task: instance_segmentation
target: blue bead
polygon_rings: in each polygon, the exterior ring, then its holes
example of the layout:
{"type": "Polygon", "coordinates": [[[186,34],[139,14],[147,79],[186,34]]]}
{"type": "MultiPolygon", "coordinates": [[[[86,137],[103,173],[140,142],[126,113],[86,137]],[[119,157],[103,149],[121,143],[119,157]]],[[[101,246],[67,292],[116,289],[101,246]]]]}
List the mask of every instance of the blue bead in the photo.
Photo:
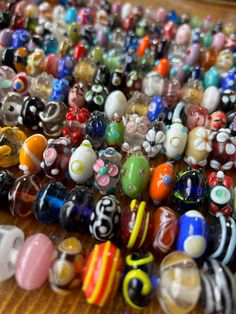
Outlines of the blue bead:
{"type": "Polygon", "coordinates": [[[67,24],[71,24],[71,23],[76,21],[77,15],[77,11],[76,7],[71,7],[69,8],[68,8],[65,14],[65,21],[67,24]]]}
{"type": "Polygon", "coordinates": [[[76,62],[75,62],[74,58],[68,55],[59,60],[58,67],[58,77],[60,78],[64,78],[68,80],[71,80],[72,78],[72,76],[76,62]]]}
{"type": "Polygon", "coordinates": [[[151,101],[149,105],[148,112],[147,111],[147,116],[150,121],[150,122],[154,122],[156,119],[160,118],[164,118],[167,114],[167,109],[165,106],[163,98],[160,96],[155,96],[151,101]]]}
{"type": "Polygon", "coordinates": [[[21,47],[25,47],[30,39],[30,35],[29,34],[26,30],[22,29],[18,29],[13,33],[12,38],[13,38],[12,45],[14,49],[17,49],[21,47]]]}
{"type": "Polygon", "coordinates": [[[202,215],[201,213],[195,210],[191,210],[181,216],[179,220],[179,230],[177,242],[176,247],[177,250],[182,251],[194,258],[198,258],[202,256],[205,252],[207,243],[208,227],[206,219],[202,215]]]}
{"type": "Polygon", "coordinates": [[[35,201],[33,211],[36,219],[43,223],[52,223],[58,220],[59,218],[60,210],[62,206],[67,193],[65,186],[60,183],[61,182],[54,181],[50,181],[40,190],[35,201]]]}
{"type": "Polygon", "coordinates": [[[68,231],[73,232],[88,232],[89,230],[90,215],[94,211],[95,205],[93,196],[88,187],[80,186],[75,186],[67,196],[61,209],[60,214],[60,223],[62,227],[68,231]]]}

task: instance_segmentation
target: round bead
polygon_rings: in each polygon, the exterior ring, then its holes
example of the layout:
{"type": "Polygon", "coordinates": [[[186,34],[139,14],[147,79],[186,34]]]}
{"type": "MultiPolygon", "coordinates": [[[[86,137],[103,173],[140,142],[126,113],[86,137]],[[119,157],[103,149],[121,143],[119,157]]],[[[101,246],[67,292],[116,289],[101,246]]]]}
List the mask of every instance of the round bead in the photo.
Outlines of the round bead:
{"type": "Polygon", "coordinates": [[[123,166],[121,174],[121,182],[123,191],[128,197],[132,198],[136,197],[142,193],[145,189],[148,183],[148,182],[150,175],[150,169],[148,160],[141,154],[133,154],[126,160],[123,166]]]}
{"type": "Polygon", "coordinates": [[[105,241],[113,239],[116,235],[120,222],[120,217],[121,211],[119,202],[114,195],[108,195],[102,198],[96,205],[95,210],[91,213],[90,218],[89,230],[91,235],[98,241],[105,241]]]}
{"type": "Polygon", "coordinates": [[[206,220],[203,215],[199,212],[195,210],[191,210],[181,216],[179,220],[179,231],[176,246],[177,250],[184,252],[193,258],[197,258],[201,257],[204,253],[206,249],[207,244],[208,226],[206,220]]]}
{"type": "Polygon", "coordinates": [[[18,285],[22,288],[26,290],[33,290],[38,288],[42,286],[47,279],[50,266],[51,266],[54,249],[53,245],[50,239],[45,235],[41,233],[38,233],[26,239],[25,243],[21,247],[19,254],[17,258],[15,275],[18,285]]]}
{"type": "Polygon", "coordinates": [[[160,274],[159,297],[159,301],[163,310],[167,314],[174,314],[178,313],[185,314],[190,313],[193,309],[198,301],[201,290],[200,277],[199,271],[197,266],[193,259],[187,255],[183,253],[178,251],[174,251],[165,257],[162,261],[160,267],[160,274]]]}
{"type": "Polygon", "coordinates": [[[236,223],[232,217],[226,217],[220,212],[216,214],[216,218],[209,224],[209,228],[207,248],[206,254],[208,255],[210,259],[216,259],[220,261],[225,265],[231,262],[234,258],[234,254],[236,246],[236,223]]]}
{"type": "Polygon", "coordinates": [[[24,171],[25,174],[36,173],[40,171],[40,164],[42,160],[43,156],[43,153],[47,145],[47,141],[45,137],[43,135],[39,134],[35,134],[26,139],[20,151],[19,158],[20,165],[19,168],[24,171]]]}
{"type": "Polygon", "coordinates": [[[45,150],[43,154],[43,161],[41,162],[41,166],[44,170],[47,177],[58,180],[63,179],[66,175],[68,169],[68,165],[71,155],[71,150],[69,146],[70,142],[67,138],[59,137],[61,138],[55,139],[57,140],[52,139],[48,140],[48,145],[45,150]]]}
{"type": "Polygon", "coordinates": [[[158,208],[154,211],[154,212],[151,218],[150,224],[151,228],[151,239],[152,247],[155,251],[157,253],[164,253],[169,252],[176,238],[178,230],[178,220],[173,210],[172,211],[169,207],[163,206],[158,208]]]}
{"type": "Polygon", "coordinates": [[[97,305],[102,306],[106,303],[110,301],[115,294],[118,288],[121,277],[121,273],[123,268],[123,263],[120,251],[118,248],[109,241],[99,245],[96,245],[90,254],[86,265],[85,272],[82,289],[84,292],[88,303],[97,305]]]}
{"type": "Polygon", "coordinates": [[[142,201],[140,204],[136,199],[131,201],[130,206],[122,212],[121,217],[121,238],[124,245],[126,247],[129,249],[135,249],[140,248],[145,245],[145,241],[149,239],[147,238],[148,234],[150,219],[150,214],[146,208],[146,203],[142,201]]]}
{"type": "Polygon", "coordinates": [[[125,257],[125,267],[123,279],[122,284],[122,293],[126,303],[133,308],[137,310],[142,309],[147,306],[154,297],[156,292],[157,283],[158,283],[156,266],[154,262],[154,258],[152,254],[148,252],[148,253],[135,252],[125,257]]]}
{"type": "Polygon", "coordinates": [[[60,211],[64,200],[67,194],[66,188],[64,185],[57,181],[51,181],[45,184],[42,189],[38,192],[36,200],[35,200],[33,209],[34,215],[36,219],[43,223],[51,223],[56,222],[59,218],[60,211]]]}
{"type": "Polygon", "coordinates": [[[74,237],[70,237],[65,239],[58,245],[52,265],[49,271],[49,281],[53,290],[57,293],[63,296],[68,294],[77,288],[82,284],[82,276],[84,271],[85,263],[85,255],[81,243],[78,239],[74,237]]]}
{"type": "Polygon", "coordinates": [[[34,175],[25,175],[20,177],[16,180],[9,193],[8,196],[10,210],[13,216],[16,216],[25,217],[31,214],[37,195],[41,187],[41,182],[39,177],[33,174],[34,175]]]}
{"type": "Polygon", "coordinates": [[[86,187],[82,186],[76,186],[68,193],[60,212],[60,223],[62,227],[68,231],[73,232],[88,232],[89,228],[89,223],[90,217],[95,207],[94,203],[94,199],[92,194],[90,190],[86,187]]]}

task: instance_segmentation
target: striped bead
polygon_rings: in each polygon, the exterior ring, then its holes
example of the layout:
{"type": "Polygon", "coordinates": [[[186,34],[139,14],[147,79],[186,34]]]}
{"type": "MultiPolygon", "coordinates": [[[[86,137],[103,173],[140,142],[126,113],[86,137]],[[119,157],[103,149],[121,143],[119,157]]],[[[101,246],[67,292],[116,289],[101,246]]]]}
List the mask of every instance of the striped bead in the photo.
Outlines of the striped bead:
{"type": "Polygon", "coordinates": [[[207,254],[210,259],[216,259],[220,261],[225,265],[231,262],[233,258],[236,245],[236,225],[235,220],[231,217],[225,217],[220,211],[216,215],[216,219],[209,224],[209,232],[208,237],[207,254]]]}
{"type": "Polygon", "coordinates": [[[120,251],[118,248],[109,241],[95,246],[90,254],[86,265],[85,272],[82,289],[86,296],[88,304],[95,304],[99,306],[102,306],[110,300],[115,294],[118,288],[120,280],[123,267],[123,263],[120,251]]]}

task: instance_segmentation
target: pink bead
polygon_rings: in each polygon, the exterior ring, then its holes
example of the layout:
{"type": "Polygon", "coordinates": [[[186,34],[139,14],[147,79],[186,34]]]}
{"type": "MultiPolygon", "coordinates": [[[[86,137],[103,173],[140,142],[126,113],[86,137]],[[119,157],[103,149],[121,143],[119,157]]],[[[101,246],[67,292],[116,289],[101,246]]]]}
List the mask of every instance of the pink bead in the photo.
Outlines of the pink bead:
{"type": "Polygon", "coordinates": [[[156,14],[156,18],[161,21],[164,21],[166,17],[167,13],[165,9],[161,7],[157,10],[156,14]]]}
{"type": "Polygon", "coordinates": [[[213,37],[212,47],[218,52],[220,52],[224,47],[226,40],[224,33],[220,32],[218,33],[216,33],[213,37]]]}
{"type": "Polygon", "coordinates": [[[16,268],[15,275],[18,285],[22,288],[26,290],[31,290],[39,288],[47,279],[50,266],[51,266],[54,249],[53,245],[50,239],[44,234],[38,233],[26,239],[25,243],[22,246],[19,253],[16,264],[16,268]]]}

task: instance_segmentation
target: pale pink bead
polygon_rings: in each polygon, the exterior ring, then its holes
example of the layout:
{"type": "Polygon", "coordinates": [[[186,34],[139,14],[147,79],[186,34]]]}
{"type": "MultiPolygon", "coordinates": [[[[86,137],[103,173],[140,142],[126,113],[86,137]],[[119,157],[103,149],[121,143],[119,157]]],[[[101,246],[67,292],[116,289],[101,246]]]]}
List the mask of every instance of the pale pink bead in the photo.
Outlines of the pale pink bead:
{"type": "Polygon", "coordinates": [[[187,44],[189,42],[191,34],[191,29],[189,25],[188,24],[185,24],[181,25],[178,29],[176,33],[176,37],[175,37],[177,45],[178,44],[187,44]]]}
{"type": "Polygon", "coordinates": [[[161,21],[164,21],[166,17],[167,13],[165,9],[161,7],[156,11],[156,18],[161,21]]]}
{"type": "Polygon", "coordinates": [[[218,52],[220,52],[224,47],[226,40],[224,33],[220,32],[218,33],[216,33],[213,37],[212,47],[218,52]]]}
{"type": "Polygon", "coordinates": [[[16,268],[15,275],[18,285],[22,288],[26,290],[31,290],[39,288],[47,280],[48,276],[48,272],[51,265],[54,249],[53,244],[49,238],[45,235],[41,233],[38,233],[26,239],[25,243],[22,246],[19,253],[16,264],[16,268]]]}

